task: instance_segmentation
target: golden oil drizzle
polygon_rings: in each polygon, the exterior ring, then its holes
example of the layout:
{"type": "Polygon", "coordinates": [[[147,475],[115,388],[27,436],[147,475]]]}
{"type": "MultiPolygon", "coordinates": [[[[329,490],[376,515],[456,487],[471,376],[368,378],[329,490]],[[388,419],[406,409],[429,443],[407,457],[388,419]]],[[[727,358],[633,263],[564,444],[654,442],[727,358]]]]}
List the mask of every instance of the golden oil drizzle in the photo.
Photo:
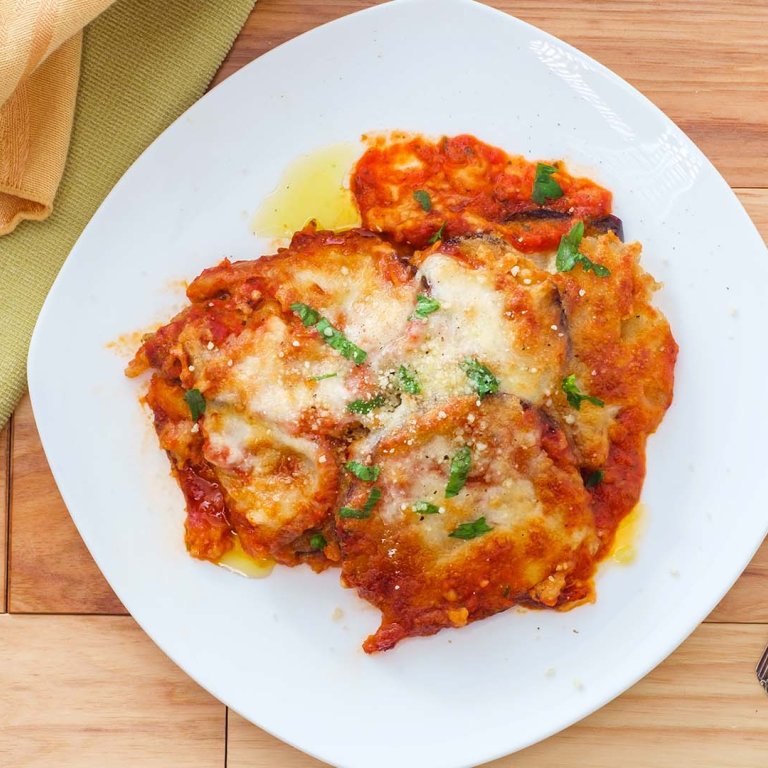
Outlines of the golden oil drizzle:
{"type": "Polygon", "coordinates": [[[269,558],[265,558],[261,559],[252,557],[244,551],[238,537],[234,536],[234,546],[218,560],[218,565],[236,574],[249,578],[264,578],[270,574],[275,564],[273,560],[269,558]]]}
{"type": "Polygon", "coordinates": [[[632,510],[618,525],[610,556],[613,561],[622,565],[627,565],[633,562],[636,556],[636,543],[644,520],[645,506],[639,502],[632,510]]]}
{"type": "Polygon", "coordinates": [[[349,178],[353,165],[363,151],[358,143],[344,142],[323,147],[299,158],[288,167],[275,190],[263,201],[252,218],[251,229],[256,236],[279,238],[290,237],[314,218],[322,229],[341,230],[361,225],[360,215],[349,187],[349,178]]]}

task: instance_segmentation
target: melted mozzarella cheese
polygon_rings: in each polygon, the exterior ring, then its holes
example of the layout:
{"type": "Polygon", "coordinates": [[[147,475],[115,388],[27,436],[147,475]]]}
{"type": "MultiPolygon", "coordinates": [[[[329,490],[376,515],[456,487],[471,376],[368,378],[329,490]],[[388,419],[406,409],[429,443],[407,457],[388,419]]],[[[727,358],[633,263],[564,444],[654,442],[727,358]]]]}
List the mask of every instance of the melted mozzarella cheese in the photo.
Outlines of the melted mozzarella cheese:
{"type": "Polygon", "coordinates": [[[353,258],[331,248],[319,259],[301,259],[290,273],[290,283],[285,283],[276,289],[277,296],[286,306],[295,301],[307,303],[323,315],[351,341],[368,353],[368,362],[375,365],[382,351],[402,334],[415,302],[418,284],[414,281],[392,283],[383,274],[384,261],[395,259],[388,248],[383,252],[362,251],[353,258]]]}
{"type": "MultiPolygon", "coordinates": [[[[367,458],[381,470],[377,483],[383,493],[375,512],[380,525],[369,535],[365,526],[356,526],[354,536],[370,536],[373,549],[385,545],[396,577],[407,583],[410,576],[424,593],[436,589],[462,571],[476,572],[498,555],[499,578],[515,592],[527,592],[546,580],[534,596],[545,604],[555,604],[566,581],[561,574],[569,574],[577,564],[583,547],[593,553],[596,542],[588,498],[576,468],[549,455],[541,442],[548,425],[541,412],[508,395],[498,395],[476,406],[474,398],[461,398],[447,406],[444,417],[439,407],[416,418],[411,430],[409,423],[399,432],[384,437],[367,458]],[[466,481],[454,496],[445,498],[453,459],[461,446],[469,448],[471,463],[466,481]],[[488,529],[475,536],[454,536],[461,526],[476,523],[482,517],[488,529]],[[417,513],[419,501],[434,505],[437,511],[417,513]],[[403,549],[402,561],[397,560],[399,548],[403,549]]],[[[359,567],[368,568],[362,558],[359,567]]],[[[495,579],[492,571],[485,579],[495,579]]]]}
{"type": "Polygon", "coordinates": [[[513,394],[535,403],[542,403],[556,385],[559,368],[551,364],[558,361],[564,347],[564,340],[548,329],[551,339],[547,348],[552,350],[551,359],[543,359],[539,350],[527,349],[518,337],[517,325],[521,320],[505,309],[505,294],[494,286],[494,275],[487,270],[471,269],[456,259],[440,254],[435,254],[424,260],[417,278],[423,277],[429,283],[432,295],[440,304],[440,309],[426,318],[423,338],[408,351],[409,362],[420,374],[425,395],[435,400],[470,394],[474,390],[460,364],[467,360],[475,360],[489,367],[500,383],[500,391],[513,394]]]}
{"type": "Polygon", "coordinates": [[[433,337],[449,342],[457,357],[477,356],[482,359],[499,360],[510,340],[509,322],[505,322],[503,297],[493,287],[493,275],[485,271],[469,269],[453,258],[439,254],[428,257],[419,271],[431,286],[432,295],[440,304],[440,310],[429,317],[433,337]]]}
{"type": "Polygon", "coordinates": [[[351,363],[319,340],[303,338],[300,342],[293,338],[289,327],[280,317],[274,316],[253,332],[245,331],[239,338],[237,359],[226,369],[219,389],[223,400],[236,403],[251,412],[276,421],[295,424],[305,412],[313,409],[323,418],[341,422],[348,419],[347,403],[355,397],[349,385],[348,375],[354,367],[351,363]],[[312,377],[325,375],[329,373],[337,373],[334,377],[316,381],[312,377]]]}
{"type": "Polygon", "coordinates": [[[288,524],[296,517],[304,513],[320,485],[316,470],[324,449],[311,440],[293,436],[266,421],[250,419],[233,409],[213,403],[208,405],[205,421],[206,446],[205,457],[215,469],[218,478],[226,490],[231,500],[252,525],[278,529],[288,524]]]}
{"type": "MultiPolygon", "coordinates": [[[[379,511],[388,525],[415,525],[428,548],[435,551],[453,552],[459,540],[448,538],[448,534],[461,524],[484,516],[489,525],[504,531],[522,530],[530,526],[533,520],[544,526],[543,510],[531,481],[513,470],[505,459],[497,460],[501,473],[498,478],[492,467],[487,468],[482,483],[469,482],[456,497],[445,499],[445,491],[450,472],[450,461],[463,442],[437,433],[425,444],[407,454],[407,459],[401,463],[396,459],[392,462],[388,482],[393,501],[379,511]],[[423,516],[423,520],[412,510],[415,501],[426,501],[438,507],[440,512],[423,516]]],[[[465,442],[472,445],[475,463],[484,462],[471,438],[465,442]]]]}
{"type": "Polygon", "coordinates": [[[403,334],[415,302],[416,288],[415,283],[398,286],[383,286],[378,280],[371,286],[374,275],[369,275],[367,270],[362,273],[355,272],[345,276],[339,275],[333,278],[333,287],[326,284],[331,281],[327,277],[324,290],[334,289],[334,303],[319,308],[321,312],[355,344],[367,352],[367,363],[375,366],[380,362],[383,351],[403,334]]]}

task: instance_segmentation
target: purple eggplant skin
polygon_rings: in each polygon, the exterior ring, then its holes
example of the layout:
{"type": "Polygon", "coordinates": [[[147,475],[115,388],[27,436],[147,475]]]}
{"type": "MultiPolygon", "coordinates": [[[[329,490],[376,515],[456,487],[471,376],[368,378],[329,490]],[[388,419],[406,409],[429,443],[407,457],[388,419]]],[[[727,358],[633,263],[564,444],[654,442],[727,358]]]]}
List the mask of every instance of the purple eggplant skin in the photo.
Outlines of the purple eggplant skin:
{"type": "Polygon", "coordinates": [[[570,219],[571,215],[567,213],[563,212],[540,208],[514,213],[504,218],[504,223],[549,220],[557,220],[570,219]]]}
{"type": "Polygon", "coordinates": [[[611,230],[623,243],[624,239],[623,223],[621,219],[613,215],[608,215],[603,217],[589,220],[586,227],[587,234],[592,235],[605,234],[611,230]]]}
{"type": "MultiPolygon", "coordinates": [[[[624,241],[623,223],[619,217],[612,215],[607,215],[602,217],[585,220],[585,230],[587,235],[595,236],[613,231],[620,240],[624,241]]],[[[563,212],[540,208],[511,214],[504,219],[504,223],[519,222],[532,222],[550,220],[564,220],[573,218],[571,214],[563,212]]]]}

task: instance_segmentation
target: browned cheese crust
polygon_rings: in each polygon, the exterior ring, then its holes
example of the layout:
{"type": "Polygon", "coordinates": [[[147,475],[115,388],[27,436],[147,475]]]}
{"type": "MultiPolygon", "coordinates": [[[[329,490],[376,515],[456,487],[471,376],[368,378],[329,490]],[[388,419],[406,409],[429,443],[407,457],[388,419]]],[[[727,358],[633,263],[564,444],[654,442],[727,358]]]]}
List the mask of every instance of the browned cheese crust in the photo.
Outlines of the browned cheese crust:
{"type": "Polygon", "coordinates": [[[359,427],[359,418],[345,409],[348,401],[373,396],[377,387],[370,364],[356,365],[329,347],[314,329],[305,327],[289,306],[300,297],[315,302],[335,324],[375,352],[383,329],[358,325],[351,329],[345,313],[363,314],[366,305],[383,295],[389,298],[380,308],[397,322],[411,311],[415,288],[409,281],[412,272],[384,242],[366,232],[321,233],[311,227],[296,235],[290,247],[269,258],[232,264],[227,261],[204,272],[188,287],[190,306],[145,340],[128,369],[130,377],[155,369],[146,399],[153,412],[156,430],[187,500],[186,542],[191,555],[216,561],[232,546],[234,533],[247,553],[258,558],[268,556],[289,566],[305,561],[317,570],[338,562],[339,554],[331,524],[341,481],[340,467],[345,451],[345,436],[359,427]],[[206,401],[205,414],[195,423],[183,395],[194,388],[206,401]],[[322,534],[327,544],[318,550],[310,546],[313,534],[322,534]],[[317,380],[331,371],[333,378],[317,380]]]}
{"type": "MultiPolygon", "coordinates": [[[[383,437],[370,452],[370,461],[382,471],[376,485],[383,494],[368,519],[336,519],[343,555],[342,580],[383,611],[382,627],[363,646],[369,652],[388,649],[405,636],[432,634],[445,627],[459,627],[521,603],[553,608],[571,606],[592,598],[592,577],[597,547],[588,496],[562,431],[537,409],[511,395],[497,395],[478,406],[475,397],[460,397],[409,422],[405,427],[383,437]],[[465,445],[472,453],[472,465],[464,488],[454,497],[445,499],[451,459],[465,445]],[[460,526],[483,518],[489,531],[469,540],[454,537],[460,526]],[[431,503],[438,511],[420,512],[419,502],[431,503]]],[[[356,482],[347,502],[353,509],[363,507],[371,491],[370,484],[356,482]]]]}

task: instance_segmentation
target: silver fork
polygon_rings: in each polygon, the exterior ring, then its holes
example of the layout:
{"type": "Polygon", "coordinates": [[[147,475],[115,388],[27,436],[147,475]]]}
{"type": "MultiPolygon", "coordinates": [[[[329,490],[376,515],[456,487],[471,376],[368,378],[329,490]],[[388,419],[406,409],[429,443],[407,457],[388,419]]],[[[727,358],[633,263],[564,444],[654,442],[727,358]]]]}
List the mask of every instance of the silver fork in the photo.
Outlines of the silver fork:
{"type": "Polygon", "coordinates": [[[756,668],[756,675],[759,682],[766,692],[768,694],[768,648],[767,646],[756,668]]]}

